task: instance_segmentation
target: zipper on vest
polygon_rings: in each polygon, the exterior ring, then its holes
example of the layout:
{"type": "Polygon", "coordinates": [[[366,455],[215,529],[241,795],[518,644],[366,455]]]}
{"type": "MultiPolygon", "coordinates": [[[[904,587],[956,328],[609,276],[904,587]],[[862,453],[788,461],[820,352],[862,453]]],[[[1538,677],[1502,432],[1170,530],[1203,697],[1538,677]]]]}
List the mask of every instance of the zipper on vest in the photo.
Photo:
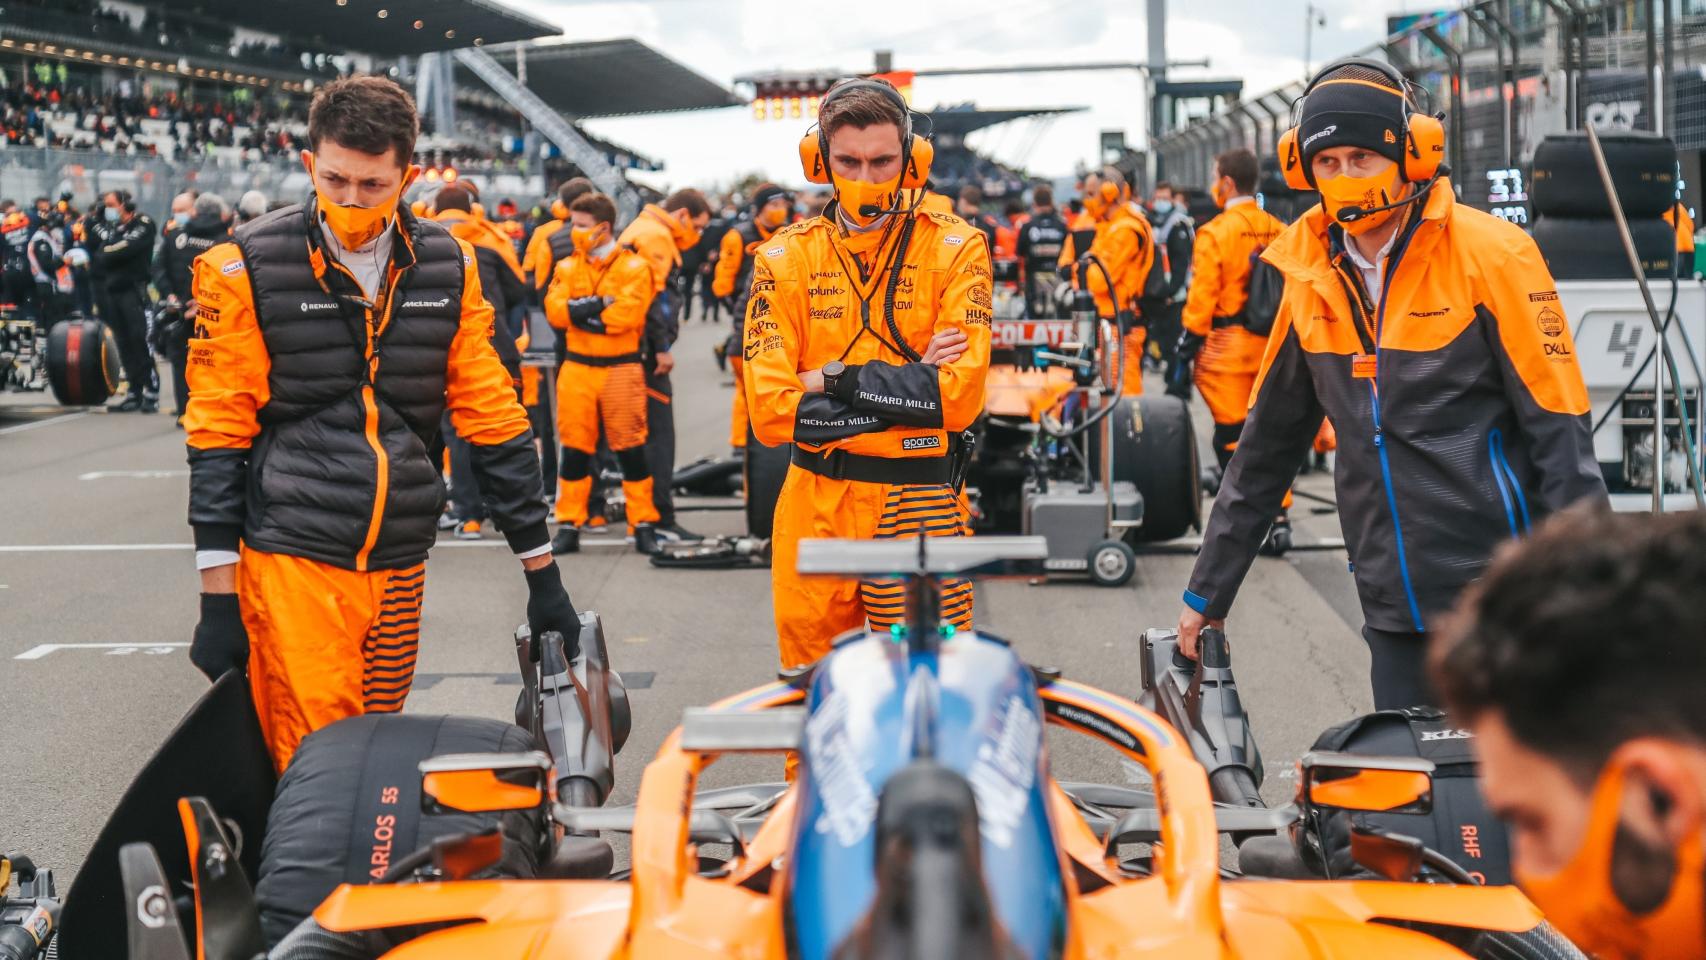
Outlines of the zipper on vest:
{"type": "Polygon", "coordinates": [[[365,417],[364,428],[365,437],[376,458],[375,495],[365,541],[355,559],[357,571],[367,571],[371,552],[376,544],[383,520],[389,485],[389,462],[379,435],[379,414],[374,387],[379,359],[379,335],[388,327],[395,302],[395,285],[401,278],[400,270],[381,294],[379,324],[375,326],[372,310],[365,311],[366,337],[364,376],[361,393],[365,417]]]}

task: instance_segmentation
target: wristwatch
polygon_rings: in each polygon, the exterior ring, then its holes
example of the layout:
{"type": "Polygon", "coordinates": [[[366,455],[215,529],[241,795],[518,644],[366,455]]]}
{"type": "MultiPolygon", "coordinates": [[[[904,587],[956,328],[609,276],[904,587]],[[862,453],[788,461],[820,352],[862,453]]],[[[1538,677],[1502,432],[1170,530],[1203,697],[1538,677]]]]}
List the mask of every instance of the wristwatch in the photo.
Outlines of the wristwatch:
{"type": "Polygon", "coordinates": [[[825,394],[833,396],[837,394],[839,381],[846,371],[846,366],[840,359],[828,363],[822,369],[822,373],[824,386],[823,390],[825,394]]]}

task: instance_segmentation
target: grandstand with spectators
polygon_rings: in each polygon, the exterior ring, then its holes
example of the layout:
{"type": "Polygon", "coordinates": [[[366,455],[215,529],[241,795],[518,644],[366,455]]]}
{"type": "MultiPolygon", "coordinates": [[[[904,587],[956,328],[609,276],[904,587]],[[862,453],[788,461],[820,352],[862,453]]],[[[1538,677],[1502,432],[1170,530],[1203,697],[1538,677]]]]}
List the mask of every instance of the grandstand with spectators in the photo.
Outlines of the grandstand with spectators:
{"type": "MultiPolygon", "coordinates": [[[[427,88],[435,77],[449,76],[447,51],[484,47],[512,71],[524,55],[540,80],[572,61],[576,83],[540,83],[540,89],[621,92],[603,99],[599,110],[554,92],[552,107],[572,119],[735,104],[729,91],[634,40],[550,44],[517,54],[518,43],[559,34],[560,29],[488,0],[319,0],[313,17],[303,17],[303,4],[211,4],[188,0],[7,0],[0,16],[0,196],[23,197],[71,193],[85,205],[104,189],[128,188],[146,210],[163,210],[170,195],[186,185],[234,196],[253,188],[279,199],[307,188],[297,157],[306,142],[306,108],[317,83],[352,72],[383,72],[416,87],[424,115],[417,159],[437,177],[447,171],[531,204],[554,182],[585,172],[553,139],[544,137],[509,98],[462,68],[447,108],[431,109],[427,88]],[[628,82],[639,63],[658,81],[642,86],[628,82]]],[[[614,171],[658,169],[655,160],[573,128],[572,135],[614,171]]]]}

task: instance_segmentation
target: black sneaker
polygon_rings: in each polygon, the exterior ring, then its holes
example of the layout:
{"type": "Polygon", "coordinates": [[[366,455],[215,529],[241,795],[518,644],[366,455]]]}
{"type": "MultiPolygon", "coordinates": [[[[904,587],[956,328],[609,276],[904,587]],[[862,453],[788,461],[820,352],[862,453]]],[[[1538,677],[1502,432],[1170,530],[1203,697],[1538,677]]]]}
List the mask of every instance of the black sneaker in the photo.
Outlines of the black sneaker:
{"type": "Polygon", "coordinates": [[[156,399],[145,397],[141,401],[139,411],[144,414],[157,414],[159,410],[159,403],[156,399]]]}
{"type": "Polygon", "coordinates": [[[565,524],[560,527],[551,544],[552,552],[558,555],[576,553],[580,550],[580,531],[578,527],[569,524],[565,524]]]}
{"type": "Polygon", "coordinates": [[[686,529],[675,522],[655,524],[656,539],[662,542],[687,543],[698,543],[705,540],[704,536],[686,529]]]}
{"type": "Polygon", "coordinates": [[[636,551],[642,554],[651,555],[658,553],[658,528],[650,523],[641,523],[635,525],[633,538],[636,551]]]}
{"type": "Polygon", "coordinates": [[[143,409],[144,401],[139,395],[129,395],[121,402],[107,407],[108,412],[121,413],[137,412],[143,409]]]}
{"type": "Polygon", "coordinates": [[[1274,522],[1260,548],[1259,552],[1263,555],[1275,557],[1282,556],[1292,548],[1292,529],[1287,515],[1281,514],[1274,522]]]}

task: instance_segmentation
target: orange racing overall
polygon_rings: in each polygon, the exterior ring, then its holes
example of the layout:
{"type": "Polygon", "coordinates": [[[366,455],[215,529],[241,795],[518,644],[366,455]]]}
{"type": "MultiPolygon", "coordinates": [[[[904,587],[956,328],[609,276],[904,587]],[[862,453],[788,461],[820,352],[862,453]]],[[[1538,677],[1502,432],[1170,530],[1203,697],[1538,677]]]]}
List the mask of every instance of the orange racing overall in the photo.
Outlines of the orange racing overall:
{"type": "MultiPolygon", "coordinates": [[[[899,583],[805,578],[794,572],[801,538],[875,538],[965,535],[964,504],[951,483],[950,439],[971,425],[983,405],[988,367],[992,290],[991,266],[984,234],[953,215],[926,208],[894,214],[867,232],[848,234],[837,222],[833,205],[824,215],[784,229],[757,251],[745,332],[745,390],[755,436],[765,444],[793,443],[793,461],[776,506],[772,563],[773,599],[782,667],[810,664],[828,652],[832,637],[867,623],[880,629],[901,622],[904,602],[899,583]],[[918,362],[935,332],[958,328],[968,337],[962,356],[939,367],[918,362]],[[847,366],[833,393],[805,391],[800,375],[839,359],[847,366]]],[[[964,629],[972,620],[972,587],[966,580],[945,585],[942,617],[964,629]]]]}
{"type": "Polygon", "coordinates": [[[557,521],[579,527],[586,523],[592,482],[591,467],[602,424],[607,442],[621,464],[628,525],[657,522],[659,518],[643,448],[647,435],[647,395],[639,345],[654,292],[653,273],[645,258],[627,247],[614,244],[603,258],[578,251],[558,263],[544,302],[548,322],[565,334],[566,361],[558,375],[558,420],[562,451],[557,521]]]}

